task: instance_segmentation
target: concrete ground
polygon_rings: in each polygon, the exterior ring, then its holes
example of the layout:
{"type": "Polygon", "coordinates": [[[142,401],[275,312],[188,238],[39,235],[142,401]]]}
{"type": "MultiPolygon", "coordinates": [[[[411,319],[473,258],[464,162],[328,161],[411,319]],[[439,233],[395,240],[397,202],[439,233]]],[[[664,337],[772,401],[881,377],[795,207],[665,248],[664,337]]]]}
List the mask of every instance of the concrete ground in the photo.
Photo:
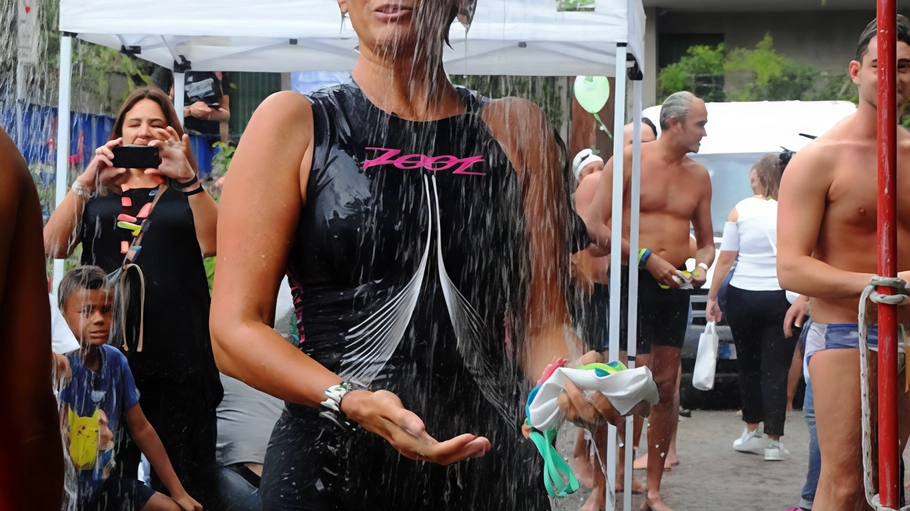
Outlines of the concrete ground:
{"type": "MultiPolygon", "coordinates": [[[[806,475],[808,459],[808,430],[801,411],[789,413],[782,443],[791,453],[790,459],[780,462],[765,462],[762,456],[739,453],[732,449],[732,442],[742,434],[744,424],[734,411],[709,411],[693,410],[691,418],[681,418],[678,435],[678,456],[682,464],[664,473],[662,485],[664,501],[676,511],[781,511],[798,503],[806,475]]],[[[556,502],[554,509],[560,511],[579,510],[590,493],[584,489],[556,502]]],[[[574,426],[568,425],[561,430],[559,448],[566,458],[570,455],[575,436],[574,426]]],[[[633,495],[633,510],[638,510],[643,496],[633,495]]],[[[635,476],[644,481],[646,476],[644,471],[635,471],[635,476]]],[[[622,509],[622,494],[617,494],[617,510],[622,509]]],[[[640,445],[647,446],[644,437],[640,445]]]]}

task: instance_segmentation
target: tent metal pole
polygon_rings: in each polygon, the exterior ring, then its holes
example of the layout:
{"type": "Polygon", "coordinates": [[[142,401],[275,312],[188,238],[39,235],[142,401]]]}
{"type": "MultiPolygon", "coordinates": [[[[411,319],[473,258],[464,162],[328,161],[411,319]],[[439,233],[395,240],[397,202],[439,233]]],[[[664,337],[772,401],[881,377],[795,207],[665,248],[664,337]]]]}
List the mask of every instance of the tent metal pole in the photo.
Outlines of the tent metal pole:
{"type": "MultiPolygon", "coordinates": [[[[623,141],[622,136],[625,119],[626,85],[626,43],[617,43],[615,61],[613,152],[613,182],[612,223],[610,265],[610,295],[609,362],[618,360],[620,328],[620,309],[621,265],[623,191],[623,141]]],[[[611,425],[608,428],[606,468],[607,472],[606,497],[607,511],[615,510],[616,459],[617,447],[617,432],[615,426],[611,425]]]]}
{"type": "MultiPolygon", "coordinates": [[[[633,137],[632,170],[630,188],[630,235],[629,239],[630,269],[628,299],[628,365],[630,369],[636,366],[638,299],[638,273],[632,262],[639,249],[641,146],[642,94],[643,84],[641,80],[634,80],[632,97],[633,137]]],[[[625,440],[624,479],[623,486],[626,490],[624,493],[623,510],[632,510],[632,484],[634,449],[634,418],[630,415],[626,420],[625,440]]]]}
{"type": "MultiPolygon", "coordinates": [[[[877,35],[878,57],[881,64],[878,68],[878,130],[877,134],[878,158],[878,275],[893,277],[897,276],[896,185],[896,144],[898,119],[896,89],[896,75],[897,59],[896,52],[897,2],[893,0],[879,0],[877,4],[878,31],[877,35]]],[[[899,478],[899,443],[897,413],[898,383],[897,306],[881,303],[878,307],[879,335],[878,370],[878,408],[879,490],[882,507],[897,510],[902,487],[899,478]]],[[[895,294],[891,287],[878,286],[878,292],[886,295],[895,294]]]]}
{"type": "MultiPolygon", "coordinates": [[[[72,70],[72,35],[63,32],[60,38],[59,88],[58,101],[58,111],[56,145],[56,181],[55,208],[60,206],[67,192],[68,182],[68,166],[70,143],[72,70]]],[[[53,282],[52,293],[56,296],[57,289],[64,273],[64,259],[55,259],[53,267],[53,282]]]]}
{"type": "Polygon", "coordinates": [[[184,108],[185,88],[185,73],[176,71],[173,73],[174,81],[174,96],[173,103],[182,127],[184,124],[184,117],[183,112],[184,108]]]}

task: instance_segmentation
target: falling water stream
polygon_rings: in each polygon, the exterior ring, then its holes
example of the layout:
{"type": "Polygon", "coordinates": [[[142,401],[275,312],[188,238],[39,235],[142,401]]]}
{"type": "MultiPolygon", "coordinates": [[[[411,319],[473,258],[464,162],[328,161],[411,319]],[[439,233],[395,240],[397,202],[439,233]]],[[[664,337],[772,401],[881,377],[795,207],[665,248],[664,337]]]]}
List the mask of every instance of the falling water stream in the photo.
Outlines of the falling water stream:
{"type": "MultiPolygon", "coordinates": [[[[488,399],[495,406],[481,406],[481,402],[462,404],[460,411],[473,416],[498,411],[482,419],[489,423],[517,419],[518,400],[517,361],[502,358],[512,356],[507,350],[486,352],[487,344],[511,340],[528,325],[503,325],[503,316],[522,318],[509,308],[510,297],[503,294],[490,310],[474,310],[469,302],[477,296],[464,296],[461,289],[469,288],[473,274],[510,273],[509,289],[479,286],[473,294],[524,293],[530,268],[521,249],[502,245],[511,239],[518,247],[527,242],[511,227],[523,226],[517,184],[506,178],[501,183],[507,195],[493,195],[493,189],[483,191],[491,197],[509,197],[507,204],[484,203],[477,194],[465,204],[440,204],[440,186],[464,195],[464,185],[438,174],[403,190],[397,200],[428,220],[406,229],[388,246],[365,247],[367,235],[347,246],[361,257],[375,257],[363,267],[380,266],[381,250],[394,250],[400,265],[415,268],[414,280],[403,283],[401,298],[413,306],[442,292],[449,311],[418,311],[429,324],[441,317],[449,318],[420,331],[428,336],[429,347],[419,344],[411,346],[433,363],[435,337],[452,336],[458,342],[434,353],[466,359],[469,369],[453,371],[452,377],[477,386],[475,397],[488,399]],[[492,227],[479,236],[467,229],[455,229],[446,215],[454,212],[469,220],[471,225],[491,225],[490,211],[512,217],[509,228],[492,227]],[[445,260],[444,250],[452,244],[476,247],[476,251],[457,264],[445,260]],[[506,339],[475,339],[484,330],[502,333],[506,339]],[[436,275],[417,280],[421,266],[436,275]],[[503,263],[503,270],[491,269],[503,263]]],[[[0,4],[0,123],[24,154],[39,191],[45,220],[54,212],[58,200],[55,196],[56,112],[59,53],[58,0],[11,0],[0,4]]],[[[146,81],[155,69],[154,65],[75,39],[73,54],[73,126],[69,161],[68,184],[83,171],[95,148],[107,139],[112,117],[128,91],[146,81]]],[[[570,102],[569,80],[564,77],[471,77],[452,77],[452,81],[492,98],[515,96],[529,99],[542,107],[551,125],[566,139],[568,134],[570,102]]],[[[71,411],[61,405],[66,425],[61,435],[76,440],[75,428],[83,432],[88,445],[104,432],[95,413],[101,402],[121,401],[125,396],[97,391],[87,391],[90,401],[74,403],[71,411]]],[[[67,448],[65,510],[76,510],[77,474],[75,467],[101,469],[106,452],[81,452],[67,448]]],[[[394,140],[396,134],[390,128],[400,122],[375,109],[366,118],[375,124],[377,137],[394,140]]],[[[538,218],[550,231],[564,230],[565,210],[553,209],[538,218]]],[[[457,492],[479,483],[457,466],[447,470],[457,484],[448,491],[457,492]]],[[[438,423],[450,420],[443,433],[459,433],[464,421],[429,415],[425,419],[438,423]]],[[[390,336],[402,337],[407,329],[416,328],[405,321],[384,332],[390,336]]],[[[432,147],[435,130],[412,142],[415,147],[432,147]]],[[[364,227],[384,232],[383,222],[388,218],[370,217],[364,227]]],[[[530,132],[535,126],[521,119],[509,128],[518,133],[530,132]]],[[[464,389],[448,388],[438,394],[457,402],[464,389]]],[[[77,246],[66,262],[66,270],[78,265],[81,248],[77,246]]],[[[392,292],[380,278],[372,283],[380,293],[392,292]]],[[[550,310],[567,297],[547,296],[550,310]]],[[[348,338],[355,351],[360,346],[356,330],[348,338]]],[[[387,363],[393,366],[405,362],[390,352],[387,363]]],[[[384,366],[366,372],[382,385],[383,375],[373,374],[384,366]]],[[[355,374],[360,368],[355,361],[346,369],[355,374]]],[[[467,23],[471,13],[463,13],[458,20],[467,23]]],[[[408,378],[420,380],[423,376],[408,374],[408,378]]],[[[356,162],[366,170],[366,160],[356,162]]],[[[412,397],[425,397],[422,390],[412,397]]],[[[399,167],[406,168],[409,162],[404,160],[399,167]]],[[[524,318],[531,324],[538,318],[524,318]]],[[[516,491],[513,486],[501,491],[516,491]]]]}

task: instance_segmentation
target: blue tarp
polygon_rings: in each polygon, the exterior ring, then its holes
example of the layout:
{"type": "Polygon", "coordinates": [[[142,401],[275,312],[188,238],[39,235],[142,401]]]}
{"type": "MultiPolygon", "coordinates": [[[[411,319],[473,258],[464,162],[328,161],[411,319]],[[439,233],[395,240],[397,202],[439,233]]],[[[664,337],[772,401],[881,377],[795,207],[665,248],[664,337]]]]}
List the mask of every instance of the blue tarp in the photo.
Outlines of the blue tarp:
{"type": "MultiPolygon", "coordinates": [[[[40,163],[55,166],[56,156],[55,140],[57,135],[57,108],[24,103],[0,104],[0,124],[16,143],[29,165],[40,163]],[[22,107],[22,128],[21,134],[17,128],[17,105],[22,107]]],[[[70,167],[76,167],[80,172],[90,161],[96,148],[107,142],[114,123],[114,118],[107,115],[71,112],[70,144],[70,167]]],[[[211,161],[215,153],[212,142],[201,136],[191,136],[191,144],[202,177],[211,173],[211,161]]],[[[47,177],[43,173],[37,177],[42,184],[50,185],[55,179],[53,173],[47,177]]]]}

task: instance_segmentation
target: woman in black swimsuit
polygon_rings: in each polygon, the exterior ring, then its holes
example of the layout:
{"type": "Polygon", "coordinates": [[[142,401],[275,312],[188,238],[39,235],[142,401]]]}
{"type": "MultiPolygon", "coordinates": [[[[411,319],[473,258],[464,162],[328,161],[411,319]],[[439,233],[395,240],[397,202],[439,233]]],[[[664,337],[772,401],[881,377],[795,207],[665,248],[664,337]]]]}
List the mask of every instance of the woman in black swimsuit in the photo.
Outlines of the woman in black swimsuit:
{"type": "MultiPolygon", "coordinates": [[[[557,357],[581,356],[581,341],[572,334],[565,300],[572,228],[585,229],[568,205],[566,153],[538,106],[513,98],[491,101],[450,85],[442,65],[442,49],[455,16],[469,17],[473,6],[462,0],[421,0],[409,7],[379,0],[338,0],[359,35],[360,56],[353,72],[354,84],[328,88],[306,97],[282,92],[267,99],[256,112],[234,158],[224,192],[218,234],[219,273],[214,290],[211,326],[216,359],[223,372],[287,401],[286,410],[275,427],[265,461],[261,492],[265,509],[548,509],[535,450],[520,434],[526,391],[557,357]],[[291,278],[302,345],[297,349],[270,329],[271,311],[283,273],[291,278]]],[[[577,389],[569,390],[567,416],[620,420],[607,399],[597,394],[589,405],[577,389]]]]}
{"type": "MultiPolygon", "coordinates": [[[[133,90],[119,112],[108,143],[96,149],[93,160],[75,182],[44,228],[45,248],[48,257],[66,258],[78,243],[82,243],[81,263],[103,267],[109,273],[123,265],[125,247],[132,243],[133,233],[117,225],[120,219],[141,223],[148,217],[142,248],[134,260],[144,274],[144,316],[140,322],[136,307],[141,300],[133,300],[126,320],[131,332],[143,331],[142,351],[133,342],[127,354],[146,416],[158,433],[183,484],[204,506],[214,506],[220,492],[215,489],[217,476],[215,460],[216,422],[215,410],[223,393],[213,357],[206,320],[210,308],[203,257],[214,253],[217,206],[198,181],[189,144],[168,96],[154,86],[133,90]],[[157,146],[161,161],[157,169],[125,169],[112,166],[114,148],[125,145],[157,146]],[[164,177],[170,183],[152,209],[152,205],[164,177]]],[[[140,451],[129,442],[118,445],[118,470],[135,478],[140,451]]],[[[153,486],[164,488],[153,473],[153,486]]]]}

